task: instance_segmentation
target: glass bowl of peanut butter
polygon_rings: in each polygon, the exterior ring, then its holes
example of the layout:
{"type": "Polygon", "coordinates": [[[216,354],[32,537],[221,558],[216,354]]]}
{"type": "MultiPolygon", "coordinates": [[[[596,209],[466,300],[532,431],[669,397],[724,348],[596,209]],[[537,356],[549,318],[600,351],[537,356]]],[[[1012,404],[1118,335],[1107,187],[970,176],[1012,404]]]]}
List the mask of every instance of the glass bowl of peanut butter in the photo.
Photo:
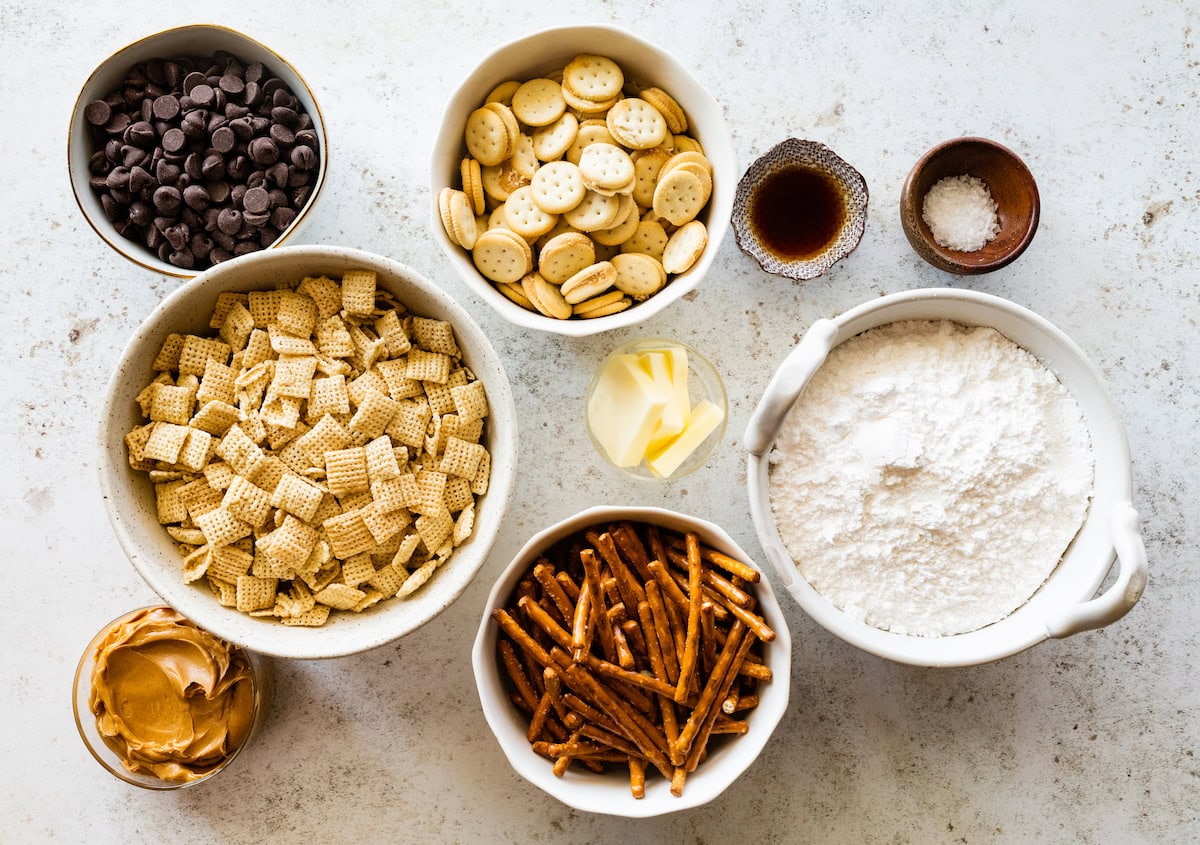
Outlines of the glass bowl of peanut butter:
{"type": "Polygon", "coordinates": [[[148,606],[124,614],[102,628],[88,645],[78,665],[73,686],[73,705],[78,732],[94,758],[111,774],[129,784],[148,789],[167,790],[193,786],[205,782],[229,766],[253,740],[268,711],[273,691],[273,667],[267,658],[215,637],[167,606],[148,606]]]}

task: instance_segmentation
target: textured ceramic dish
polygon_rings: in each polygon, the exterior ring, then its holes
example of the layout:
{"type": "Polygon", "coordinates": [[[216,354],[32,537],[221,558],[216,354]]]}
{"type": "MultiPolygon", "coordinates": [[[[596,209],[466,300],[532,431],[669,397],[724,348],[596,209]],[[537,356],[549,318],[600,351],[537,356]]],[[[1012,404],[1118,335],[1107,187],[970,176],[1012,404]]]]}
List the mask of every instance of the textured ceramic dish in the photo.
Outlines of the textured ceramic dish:
{"type": "Polygon", "coordinates": [[[97,648],[112,628],[117,627],[136,614],[152,608],[139,608],[124,614],[103,627],[90,641],[81,658],[74,677],[72,693],[75,722],[81,738],[91,754],[103,768],[115,777],[129,784],[150,790],[167,791],[197,786],[208,782],[230,767],[254,741],[270,709],[274,688],[274,670],[270,660],[251,651],[243,649],[251,670],[254,695],[254,713],[250,731],[243,743],[218,767],[199,779],[185,782],[169,782],[150,775],[132,772],[125,768],[119,755],[105,743],[98,729],[96,718],[90,708],[91,678],[94,667],[97,648]]]}
{"type": "Polygon", "coordinates": [[[660,338],[646,338],[625,343],[617,347],[598,365],[586,391],[583,406],[585,424],[590,440],[598,455],[611,467],[631,477],[651,481],[677,481],[703,466],[715,447],[723,439],[727,418],[727,400],[723,382],[718,372],[708,359],[691,346],[677,341],[660,338]],[[619,467],[611,461],[592,428],[587,410],[600,375],[613,357],[620,354],[635,354],[639,352],[660,349],[666,346],[682,347],[688,356],[688,384],[690,405],[694,407],[700,400],[706,400],[721,409],[723,415],[721,423],[684,461],[674,474],[665,479],[651,472],[645,461],[634,467],[619,467]]]}
{"type": "Polygon", "coordinates": [[[571,336],[585,336],[630,325],[648,319],[696,288],[711,266],[728,228],[737,170],[734,147],[719,104],[672,54],[618,28],[596,25],[548,29],[506,44],[485,57],[453,94],[443,116],[431,158],[431,224],[436,239],[468,287],[507,320],[523,327],[571,336]],[[628,81],[657,85],[672,95],[684,109],[689,123],[688,133],[699,141],[713,167],[713,193],[708,205],[698,217],[707,229],[708,244],[698,261],[686,272],[674,277],[663,290],[618,314],[592,319],[556,320],[512,303],[475,269],[470,253],[449,240],[440,219],[436,197],[443,187],[460,185],[460,163],[465,154],[463,133],[468,115],[482,104],[492,88],[507,80],[527,80],[561,67],[582,52],[612,57],[622,68],[628,81]]]}
{"type": "Polygon", "coordinates": [[[1040,197],[1036,183],[1027,166],[1013,151],[993,141],[975,137],[965,137],[948,141],[933,148],[916,163],[906,179],[901,194],[900,212],[902,227],[913,249],[931,265],[947,272],[963,275],[986,273],[1008,265],[1023,253],[1035,236],[1040,216],[1040,197]],[[960,252],[938,245],[922,215],[925,195],[941,178],[968,174],[986,182],[996,206],[1000,229],[993,239],[975,252],[960,252]]]}
{"type": "Polygon", "coordinates": [[[764,661],[774,674],[772,680],[759,686],[760,703],[747,716],[751,728],[746,734],[712,748],[712,752],[687,780],[681,797],[670,795],[668,782],[657,773],[647,775],[644,799],[631,797],[628,777],[615,772],[597,774],[572,768],[562,779],[553,776],[551,763],[534,753],[526,736],[529,720],[510,703],[496,656],[498,627],[490,613],[504,605],[523,574],[534,564],[539,553],[560,540],[587,527],[622,520],[652,523],[679,531],[695,531],[705,544],[758,568],[750,558],[724,530],[709,522],[660,508],[595,507],[576,514],[532,536],[500,576],[488,598],[471,656],[484,716],[512,767],[525,779],[567,805],[583,811],[633,818],[650,817],[700,806],[716,798],[748,768],[761,752],[787,708],[790,684],[791,641],[786,622],[770,584],[765,577],[755,586],[761,614],[777,635],[764,651],[764,661]]]}
{"type": "Polygon", "coordinates": [[[503,520],[513,489],[517,456],[517,418],[508,379],[492,345],[472,317],[440,288],[400,262],[362,251],[340,247],[303,246],[264,251],[218,265],[169,295],[141,325],[121,355],[106,392],[99,435],[99,468],[101,488],[111,524],[122,547],[138,572],[165,601],[200,626],[226,640],[272,656],[295,658],[327,658],[359,652],[401,638],[436,616],[462,594],[484,562],[503,520]],[[306,275],[339,276],[353,268],[375,269],[379,284],[415,313],[451,322],[465,362],[485,386],[490,406],[483,441],[492,456],[490,491],[479,499],[474,534],[427,584],[405,600],[389,600],[359,614],[332,614],[329,622],[321,628],[290,627],[220,606],[203,581],[188,586],[182,581],[180,557],[173,540],[157,522],[154,492],[146,475],[130,469],[123,437],[141,418],[134,397],[152,379],[151,364],[168,333],[209,333],[208,320],[220,292],[272,288],[281,283],[295,283],[306,275]]]}
{"type": "Polygon", "coordinates": [[[929,289],[889,295],[861,305],[832,320],[818,320],[778,368],[751,418],[744,438],[749,454],[747,482],[752,515],[759,540],[778,577],[804,610],[825,628],[850,643],[879,656],[920,666],[965,666],[985,663],[1022,651],[1050,637],[1062,637],[1111,624],[1126,614],[1140,598],[1147,579],[1146,555],[1132,503],[1131,459],[1124,429],[1098,372],[1072,340],[1042,317],[1002,298],[969,291],[929,289]],[[816,591],[802,578],[779,536],[771,508],[769,490],[769,454],[786,414],[833,347],[873,327],[898,321],[946,319],[962,324],[993,327],[1035,356],[1053,372],[1079,405],[1092,440],[1095,463],[1094,491],[1084,523],[1055,570],[1028,602],[1000,621],[975,631],[943,637],[920,637],[891,633],[850,618],[816,591]],[[1120,563],[1116,580],[1099,597],[1092,598],[1116,559],[1120,563]]]}
{"type": "Polygon", "coordinates": [[[92,152],[91,140],[83,112],[88,103],[105,96],[119,85],[130,67],[153,58],[183,55],[210,55],[219,50],[228,52],[247,62],[258,61],[285,82],[310,116],[319,139],[319,171],[309,200],[270,248],[280,247],[305,224],[316,203],[326,176],[328,155],[328,141],[322,115],[312,90],[292,65],[265,45],[235,30],[216,25],[188,25],[153,34],[126,46],[105,59],[84,84],[72,111],[67,151],[69,175],[77,204],[94,231],[117,252],[142,267],[170,276],[190,279],[201,271],[188,271],[162,260],[144,245],[119,235],[106,217],[98,195],[90,188],[88,163],[92,152]]]}
{"type": "Polygon", "coordinates": [[[798,280],[808,280],[821,276],[837,262],[848,256],[858,245],[865,229],[868,200],[868,190],[865,180],[857,170],[825,145],[813,141],[790,138],[778,144],[752,164],[739,182],[734,203],[732,221],[736,240],[742,251],[754,258],[766,272],[798,280]],[[844,220],[835,238],[819,253],[805,258],[791,259],[778,255],[766,246],[752,225],[752,215],[757,192],[770,177],[791,168],[803,168],[825,174],[834,182],[843,202],[844,220]]]}

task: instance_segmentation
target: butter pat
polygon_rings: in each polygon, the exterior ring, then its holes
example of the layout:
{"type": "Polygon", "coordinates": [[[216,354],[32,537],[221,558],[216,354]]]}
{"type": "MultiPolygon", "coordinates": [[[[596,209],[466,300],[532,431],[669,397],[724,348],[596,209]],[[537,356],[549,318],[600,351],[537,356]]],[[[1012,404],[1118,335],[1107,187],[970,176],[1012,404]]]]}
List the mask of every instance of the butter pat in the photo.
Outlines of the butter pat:
{"type": "Polygon", "coordinates": [[[662,412],[659,423],[648,446],[648,451],[657,451],[664,447],[670,440],[681,433],[689,423],[691,411],[687,386],[687,352],[679,347],[667,347],[662,349],[640,353],[639,358],[650,377],[663,392],[667,402],[662,412]]]}
{"type": "Polygon", "coordinates": [[[619,467],[633,467],[641,463],[669,401],[670,385],[663,385],[655,381],[642,366],[636,354],[619,354],[610,359],[599,376],[587,406],[588,423],[592,433],[612,463],[619,467]]]}
{"type": "Polygon", "coordinates": [[[706,400],[702,400],[691,411],[690,422],[682,432],[659,451],[650,453],[647,457],[647,463],[651,471],[659,477],[668,477],[674,473],[683,462],[720,424],[724,418],[723,410],[706,400]]]}

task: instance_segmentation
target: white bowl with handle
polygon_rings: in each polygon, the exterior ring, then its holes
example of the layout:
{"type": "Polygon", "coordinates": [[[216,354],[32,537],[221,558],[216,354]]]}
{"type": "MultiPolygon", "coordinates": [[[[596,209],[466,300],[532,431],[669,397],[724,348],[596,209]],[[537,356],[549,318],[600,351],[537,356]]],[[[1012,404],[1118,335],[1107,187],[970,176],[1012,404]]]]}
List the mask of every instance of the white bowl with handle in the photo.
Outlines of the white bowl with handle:
{"type": "Polygon", "coordinates": [[[869,301],[833,319],[818,319],[775,372],[747,426],[748,486],[752,518],[762,547],[780,581],[806,612],[830,632],[868,652],[900,662],[923,666],[964,666],[985,663],[1015,654],[1051,637],[1060,638],[1113,623],[1128,613],[1141,597],[1147,578],[1146,554],[1131,499],[1133,490],[1130,453],[1124,429],[1099,373],[1076,344],[1059,329],[1030,310],[996,296],[964,290],[924,289],[890,295],[869,301]],[[814,589],[800,573],[779,536],[770,503],[769,456],[786,415],[833,347],[874,327],[905,320],[949,320],[960,324],[992,327],[1035,356],[1052,371],[1078,404],[1091,438],[1095,462],[1094,490],[1083,524],[1054,571],[1027,602],[1000,621],[974,631],[941,637],[920,637],[886,631],[850,617],[814,589]],[[1115,581],[1100,595],[1092,598],[1116,560],[1120,566],[1115,581]]]}

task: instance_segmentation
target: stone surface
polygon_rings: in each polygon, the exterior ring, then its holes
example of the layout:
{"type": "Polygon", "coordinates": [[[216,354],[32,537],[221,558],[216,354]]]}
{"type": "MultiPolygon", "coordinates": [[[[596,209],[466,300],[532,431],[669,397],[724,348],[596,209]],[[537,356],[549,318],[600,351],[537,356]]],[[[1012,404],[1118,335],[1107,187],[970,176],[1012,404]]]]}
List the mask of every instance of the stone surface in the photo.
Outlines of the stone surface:
{"type": "Polygon", "coordinates": [[[803,284],[766,275],[726,237],[709,277],[697,291],[650,322],[618,334],[574,341],[514,329],[466,291],[429,235],[428,155],[444,99],[486,51],[537,28],[573,22],[571,4],[358,4],[335,13],[326,3],[273,7],[214,1],[200,15],[266,41],[295,64],[317,92],[331,132],[330,177],[304,240],[360,247],[397,257],[444,284],[490,332],[508,367],[520,410],[522,470],[509,520],[476,583],[441,617],[401,642],[355,657],[318,663],[280,662],[274,718],[237,767],[207,786],[170,795],[144,794],[99,770],[77,738],[67,700],[76,660],[90,636],[115,615],[155,599],[124,558],[108,526],[96,482],[95,436],[103,387],[123,344],[150,309],[179,283],[134,267],[97,239],[76,208],[64,170],[66,117],[83,80],[112,49],[183,21],[169,4],[104,1],[82,14],[62,4],[0,2],[1,80],[8,118],[0,126],[0,192],[5,212],[0,263],[1,350],[10,367],[0,386],[8,423],[0,456],[0,522],[6,539],[1,754],[11,767],[0,799],[5,841],[251,842],[294,839],[453,842],[737,841],[928,842],[1032,841],[1159,842],[1200,839],[1200,686],[1195,620],[1198,518],[1200,180],[1194,152],[1200,99],[1200,32],[1188,3],[1097,4],[1082,15],[1068,4],[863,3],[602,3],[587,18],[622,25],[677,54],[724,106],[742,167],[790,135],[827,143],[866,176],[872,200],[863,244],[824,278],[803,284]],[[1142,602],[1125,621],[984,667],[949,672],[908,668],[863,654],[823,631],[784,595],[795,644],[791,709],[767,749],[742,780],[708,807],[641,823],[576,813],[529,786],[511,771],[481,718],[468,653],[489,584],[530,533],[589,504],[659,504],[719,521],[748,550],[759,553],[746,504],[740,434],[771,371],[811,322],[887,292],[947,284],[995,293],[1032,308],[1071,334],[1104,375],[1127,426],[1152,578],[1142,602]],[[727,378],[731,417],[724,444],[705,469],[676,484],[634,485],[601,464],[585,436],[580,402],[593,366],[615,344],[642,335],[674,336],[705,351],[727,378]],[[898,224],[898,191],[910,166],[930,145],[960,134],[984,134],[1018,150],[1039,180],[1044,214],[1035,242],[1016,264],[988,276],[956,279],[926,266],[910,249],[898,224]]]}

